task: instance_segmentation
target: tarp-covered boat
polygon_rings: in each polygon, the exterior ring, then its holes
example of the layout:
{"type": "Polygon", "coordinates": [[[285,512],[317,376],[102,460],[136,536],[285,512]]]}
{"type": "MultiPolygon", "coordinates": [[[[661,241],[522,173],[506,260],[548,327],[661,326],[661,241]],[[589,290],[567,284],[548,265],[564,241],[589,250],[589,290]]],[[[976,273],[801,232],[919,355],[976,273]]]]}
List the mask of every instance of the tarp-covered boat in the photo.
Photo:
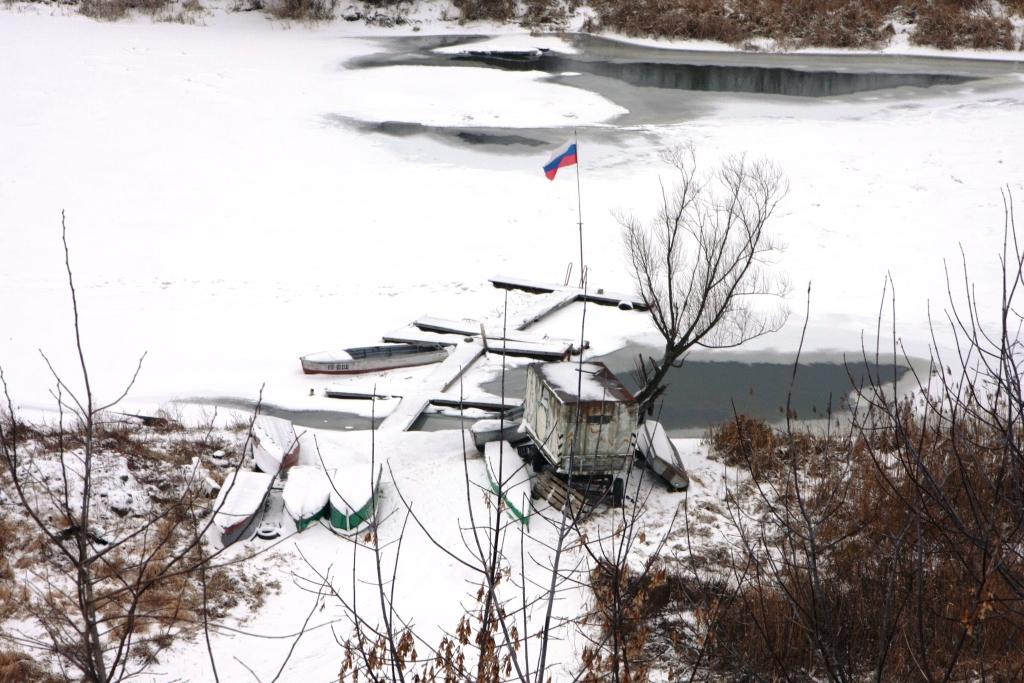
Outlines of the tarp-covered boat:
{"type": "Polygon", "coordinates": [[[300,358],[303,372],[307,374],[354,374],[435,363],[444,360],[448,356],[450,347],[442,344],[417,344],[397,343],[312,353],[300,358]]]}
{"type": "Polygon", "coordinates": [[[492,492],[498,495],[499,491],[508,513],[511,517],[528,527],[531,510],[532,487],[530,476],[532,469],[520,458],[516,449],[507,441],[493,441],[485,444],[484,451],[488,480],[492,492]]]}
{"type": "Polygon", "coordinates": [[[667,482],[671,490],[682,491],[688,488],[689,480],[684,466],[676,448],[659,422],[650,420],[644,422],[640,427],[637,434],[637,448],[651,469],[667,482]]]}
{"type": "Polygon", "coordinates": [[[223,545],[229,545],[239,539],[254,520],[269,493],[274,478],[272,474],[244,471],[230,472],[223,483],[213,506],[213,525],[219,531],[223,545]]]}

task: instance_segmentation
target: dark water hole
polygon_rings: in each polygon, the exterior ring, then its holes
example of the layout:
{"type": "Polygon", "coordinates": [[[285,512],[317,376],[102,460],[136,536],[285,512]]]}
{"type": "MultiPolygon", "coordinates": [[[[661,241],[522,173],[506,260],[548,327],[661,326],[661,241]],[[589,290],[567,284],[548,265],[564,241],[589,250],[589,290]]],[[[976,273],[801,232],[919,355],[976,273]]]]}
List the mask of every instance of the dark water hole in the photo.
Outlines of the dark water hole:
{"type": "MultiPolygon", "coordinates": [[[[793,363],[687,360],[680,368],[671,370],[668,379],[668,388],[655,410],[656,416],[673,435],[692,434],[732,419],[735,412],[773,422],[785,420],[785,408],[793,372],[793,363]]],[[[864,384],[871,377],[880,377],[883,383],[898,381],[910,370],[907,366],[889,364],[868,364],[850,361],[849,365],[838,362],[801,363],[792,386],[791,408],[799,420],[819,420],[828,416],[829,407],[835,415],[845,415],[847,397],[856,387],[864,384]]],[[[628,348],[594,359],[605,363],[634,392],[638,387],[633,371],[636,354],[642,349],[628,348]]],[[[522,397],[525,390],[526,367],[522,366],[506,372],[505,391],[508,397],[522,397]]],[[[501,391],[500,377],[483,384],[483,390],[497,394],[501,391]]]]}
{"type": "Polygon", "coordinates": [[[531,56],[494,53],[473,53],[450,56],[453,62],[485,65],[506,70],[537,70],[553,74],[576,72],[615,79],[634,86],[693,91],[747,93],[807,97],[825,97],[845,95],[861,92],[902,87],[926,87],[964,83],[972,78],[965,76],[931,73],[862,72],[813,70],[779,67],[601,60],[548,52],[531,56]]]}
{"type": "MultiPolygon", "coordinates": [[[[371,425],[371,417],[346,412],[327,410],[294,410],[263,402],[260,406],[260,413],[266,415],[290,420],[296,428],[303,428],[337,430],[353,429],[358,430],[369,429],[371,425]]],[[[255,409],[256,403],[252,401],[230,398],[219,398],[195,402],[250,412],[255,409]]],[[[379,417],[372,420],[373,429],[377,427],[384,418],[379,417]]]]}

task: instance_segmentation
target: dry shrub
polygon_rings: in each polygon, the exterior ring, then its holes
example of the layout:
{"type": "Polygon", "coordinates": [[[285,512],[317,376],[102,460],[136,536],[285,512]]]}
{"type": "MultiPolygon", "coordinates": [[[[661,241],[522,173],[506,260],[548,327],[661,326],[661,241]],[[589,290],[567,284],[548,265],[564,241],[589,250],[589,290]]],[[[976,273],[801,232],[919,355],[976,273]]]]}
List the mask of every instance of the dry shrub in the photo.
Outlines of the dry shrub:
{"type": "MultiPolygon", "coordinates": [[[[685,39],[712,40],[736,44],[758,39],[771,39],[784,46],[876,47],[886,43],[893,34],[891,22],[894,18],[917,23],[912,37],[915,43],[945,48],[968,47],[1014,49],[1012,25],[1007,19],[994,15],[988,5],[977,0],[638,0],[631,2],[616,0],[595,0],[594,5],[600,16],[600,27],[632,35],[647,35],[685,39]]],[[[1005,5],[1009,11],[1024,15],[1024,0],[1009,0],[1005,5]]]]}
{"type": "Polygon", "coordinates": [[[27,654],[7,649],[0,649],[0,683],[60,683],[65,680],[42,666],[27,654]]]}
{"type": "Polygon", "coordinates": [[[711,429],[709,440],[713,450],[727,465],[751,469],[759,476],[770,471],[777,471],[783,463],[776,448],[776,437],[771,427],[763,420],[748,417],[744,415],[739,415],[734,419],[711,429]]]}
{"type": "MultiPolygon", "coordinates": [[[[743,586],[708,627],[714,668],[729,675],[821,678],[832,668],[854,678],[878,671],[883,680],[909,680],[925,669],[929,677],[940,678],[949,670],[953,680],[968,680],[982,670],[990,680],[1017,680],[1024,669],[1024,593],[1021,589],[1024,561],[1017,550],[1022,542],[1022,493],[1018,483],[1022,462],[1004,433],[977,419],[962,419],[954,423],[918,418],[905,403],[887,426],[839,451],[836,443],[806,435],[786,442],[793,454],[784,467],[750,473],[779,495],[770,501],[775,513],[763,516],[764,530],[750,542],[775,558],[753,564],[743,586]]],[[[754,464],[771,457],[771,440],[739,439],[766,452],[748,458],[754,464]]]]}
{"type": "Polygon", "coordinates": [[[79,9],[79,13],[94,19],[106,21],[116,21],[124,18],[133,10],[153,15],[162,10],[169,4],[169,0],[82,0],[79,9]]]}
{"type": "Polygon", "coordinates": [[[1012,50],[1016,48],[1012,23],[1008,18],[993,15],[990,10],[971,10],[947,0],[943,2],[935,2],[923,4],[918,12],[916,24],[911,36],[911,41],[916,44],[933,46],[944,49],[968,48],[973,49],[999,49],[1012,50]]]}
{"type": "Polygon", "coordinates": [[[567,19],[568,13],[566,6],[559,0],[525,0],[523,12],[519,22],[523,25],[529,27],[563,27],[567,19]]]}
{"type": "Polygon", "coordinates": [[[480,20],[502,22],[512,20],[516,14],[516,5],[515,0],[453,0],[453,4],[460,12],[460,22],[480,20]]]}
{"type": "Polygon", "coordinates": [[[159,21],[189,25],[198,23],[201,16],[205,13],[205,9],[199,0],[185,0],[178,9],[169,8],[167,12],[159,15],[156,19],[159,21]]]}
{"type": "Polygon", "coordinates": [[[280,19],[303,21],[325,21],[333,19],[336,0],[280,0],[279,2],[269,5],[269,10],[272,15],[280,19]]]}

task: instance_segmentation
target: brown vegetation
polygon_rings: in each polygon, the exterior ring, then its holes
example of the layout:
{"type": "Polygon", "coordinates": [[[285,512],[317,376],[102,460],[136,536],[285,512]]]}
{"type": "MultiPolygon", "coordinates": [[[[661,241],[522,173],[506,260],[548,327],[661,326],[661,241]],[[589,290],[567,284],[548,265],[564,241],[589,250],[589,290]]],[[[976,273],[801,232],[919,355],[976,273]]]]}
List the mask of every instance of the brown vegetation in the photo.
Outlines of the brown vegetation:
{"type": "MultiPolygon", "coordinates": [[[[729,552],[710,564],[698,562],[692,549],[662,561],[657,577],[619,566],[619,581],[607,581],[615,572],[596,572],[591,578],[598,599],[620,584],[636,598],[603,620],[605,630],[631,624],[624,634],[639,634],[644,646],[631,654],[638,668],[656,657],[671,667],[670,678],[690,677],[759,680],[889,681],[1021,680],[1024,670],[1024,381],[1020,315],[1012,301],[1024,284],[1024,251],[1020,250],[1008,196],[1001,275],[1005,284],[995,334],[980,324],[974,286],[965,266],[962,296],[957,300],[950,288],[947,318],[958,362],[947,364],[938,352],[931,361],[934,372],[923,377],[916,396],[895,400],[879,378],[857,392],[848,425],[841,434],[775,430],[743,416],[713,431],[710,441],[721,459],[742,472],[730,477],[724,533],[731,537],[729,552]]],[[[691,522],[684,505],[687,546],[691,540],[691,522]]]]}
{"type": "MultiPolygon", "coordinates": [[[[989,4],[974,0],[808,0],[639,0],[629,2],[614,0],[594,0],[593,5],[599,12],[600,27],[632,35],[720,41],[732,44],[742,44],[758,39],[774,40],[782,47],[820,46],[824,47],[871,48],[885,44],[894,32],[893,21],[913,22],[911,42],[943,48],[1015,49],[1011,22],[1005,17],[995,14],[989,4]]],[[[1002,3],[1007,11],[1024,17],[1024,3],[1017,0],[1002,3]]]]}
{"type": "Polygon", "coordinates": [[[81,0],[79,10],[81,14],[95,19],[107,21],[116,21],[124,18],[132,11],[137,11],[153,15],[164,9],[170,4],[170,0],[81,0]]]}
{"type": "Polygon", "coordinates": [[[63,683],[65,679],[54,674],[42,667],[32,658],[24,653],[0,648],[0,683],[63,683]]]}
{"type": "Polygon", "coordinates": [[[281,0],[268,5],[268,11],[274,16],[280,19],[303,21],[326,21],[334,18],[334,11],[336,4],[336,0],[281,0]]]}

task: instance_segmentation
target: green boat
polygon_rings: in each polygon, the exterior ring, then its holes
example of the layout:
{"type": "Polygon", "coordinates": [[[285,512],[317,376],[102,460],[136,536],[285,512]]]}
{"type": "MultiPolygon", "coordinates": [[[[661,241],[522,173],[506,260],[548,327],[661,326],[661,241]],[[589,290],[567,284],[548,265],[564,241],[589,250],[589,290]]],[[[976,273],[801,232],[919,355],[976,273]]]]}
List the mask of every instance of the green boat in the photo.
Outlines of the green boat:
{"type": "Polygon", "coordinates": [[[496,495],[500,493],[503,504],[510,517],[528,528],[531,511],[531,490],[530,469],[519,456],[517,451],[508,441],[493,441],[485,444],[485,459],[488,481],[492,492],[496,495]]]}
{"type": "Polygon", "coordinates": [[[293,467],[288,470],[284,490],[282,495],[285,508],[294,521],[298,531],[302,531],[311,526],[327,514],[331,489],[330,474],[318,467],[303,465],[293,467]]]}
{"type": "Polygon", "coordinates": [[[378,471],[371,484],[370,478],[363,468],[340,469],[336,471],[331,481],[332,486],[329,496],[329,520],[332,527],[341,530],[350,531],[356,529],[374,517],[379,496],[382,467],[378,468],[378,471]]]}

